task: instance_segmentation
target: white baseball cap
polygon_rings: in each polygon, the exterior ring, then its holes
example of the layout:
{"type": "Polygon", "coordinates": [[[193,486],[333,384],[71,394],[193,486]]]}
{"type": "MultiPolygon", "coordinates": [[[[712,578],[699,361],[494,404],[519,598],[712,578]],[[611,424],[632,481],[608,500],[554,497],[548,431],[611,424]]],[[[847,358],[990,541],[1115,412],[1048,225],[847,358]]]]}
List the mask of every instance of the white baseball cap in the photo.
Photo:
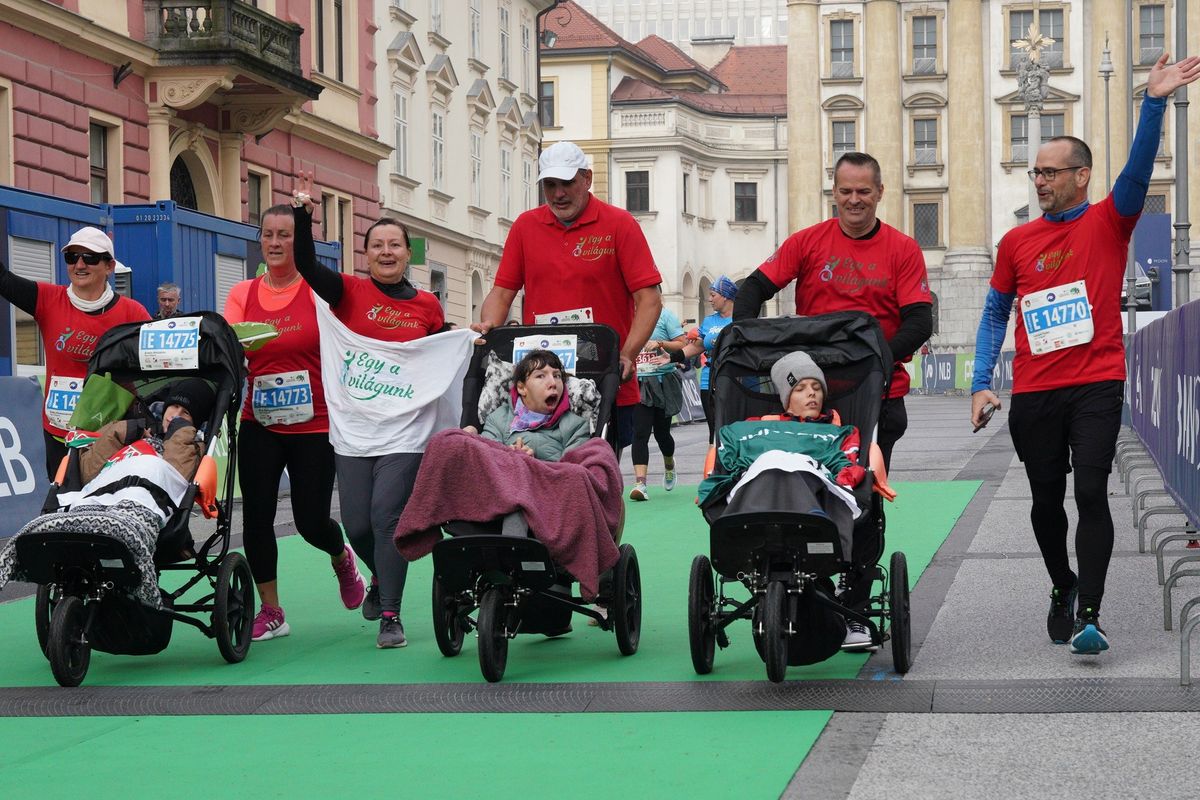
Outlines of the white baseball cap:
{"type": "Polygon", "coordinates": [[[103,253],[115,260],[112,240],[100,229],[88,226],[80,229],[73,234],[67,244],[61,250],[65,253],[71,246],[78,246],[94,253],[103,253]]]}
{"type": "Polygon", "coordinates": [[[579,170],[585,170],[590,169],[588,159],[582,150],[574,143],[567,141],[561,141],[552,145],[543,151],[539,160],[539,182],[547,178],[568,181],[574,178],[579,170]]]}

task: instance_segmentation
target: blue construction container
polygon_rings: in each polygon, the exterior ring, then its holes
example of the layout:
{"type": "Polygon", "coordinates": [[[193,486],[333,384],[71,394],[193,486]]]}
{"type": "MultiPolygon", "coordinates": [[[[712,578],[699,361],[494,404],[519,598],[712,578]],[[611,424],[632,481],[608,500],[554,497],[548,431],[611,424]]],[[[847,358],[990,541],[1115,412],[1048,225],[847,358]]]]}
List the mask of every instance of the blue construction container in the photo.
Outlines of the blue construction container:
{"type": "MultiPolygon", "coordinates": [[[[261,260],[257,227],[204,214],[180,207],[169,200],[154,204],[113,206],[111,210],[114,236],[119,259],[132,269],[132,296],[153,313],[157,307],[156,288],[163,282],[173,282],[181,287],[180,307],[183,311],[212,310],[221,311],[225,294],[234,282],[255,276],[261,260]]],[[[318,261],[337,271],[341,260],[340,244],[317,242],[318,261]]]]}

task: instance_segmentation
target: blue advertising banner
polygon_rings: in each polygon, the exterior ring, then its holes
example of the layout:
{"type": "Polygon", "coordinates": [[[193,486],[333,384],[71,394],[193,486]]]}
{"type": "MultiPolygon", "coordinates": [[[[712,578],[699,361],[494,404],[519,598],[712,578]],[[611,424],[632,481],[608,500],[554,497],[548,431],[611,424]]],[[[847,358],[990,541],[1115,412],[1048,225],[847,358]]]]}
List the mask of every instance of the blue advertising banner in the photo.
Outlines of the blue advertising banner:
{"type": "Polygon", "coordinates": [[[1130,348],[1130,423],[1158,466],[1170,496],[1193,524],[1200,522],[1200,301],[1195,301],[1175,310],[1134,334],[1130,348]]]}
{"type": "Polygon", "coordinates": [[[924,356],[922,363],[922,387],[926,394],[942,394],[955,390],[958,358],[957,354],[951,353],[931,354],[924,356]]]}
{"type": "Polygon", "coordinates": [[[41,392],[37,383],[27,378],[0,377],[0,540],[9,537],[40,513],[49,488],[49,483],[44,474],[45,452],[41,422],[41,392]]]}
{"type": "Polygon", "coordinates": [[[1171,261],[1173,249],[1173,234],[1170,214],[1143,214],[1136,225],[1132,244],[1135,260],[1145,277],[1139,274],[1135,288],[1135,296],[1139,303],[1139,309],[1143,309],[1148,298],[1152,310],[1170,310],[1173,305],[1171,286],[1171,261]]]}

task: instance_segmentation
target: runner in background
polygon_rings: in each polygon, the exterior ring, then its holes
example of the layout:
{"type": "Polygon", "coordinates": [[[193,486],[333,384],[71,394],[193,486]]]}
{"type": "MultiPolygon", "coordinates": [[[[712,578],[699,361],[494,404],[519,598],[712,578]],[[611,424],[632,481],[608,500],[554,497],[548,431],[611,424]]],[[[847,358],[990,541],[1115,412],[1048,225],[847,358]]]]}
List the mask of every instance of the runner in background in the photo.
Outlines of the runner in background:
{"type": "Polygon", "coordinates": [[[636,501],[649,500],[647,480],[649,460],[649,439],[653,436],[662,454],[664,463],[664,489],[671,492],[676,484],[675,445],[671,430],[672,420],[682,407],[683,401],[682,379],[676,366],[670,360],[668,353],[681,350],[686,344],[686,337],[678,318],[674,312],[664,307],[646,345],[638,356],[637,371],[641,398],[634,412],[635,433],[631,451],[636,484],[630,493],[630,498],[636,501]]]}
{"type": "Polygon", "coordinates": [[[714,348],[721,331],[733,321],[734,304],[739,292],[738,285],[725,275],[720,275],[711,285],[709,291],[709,301],[714,312],[702,319],[694,335],[689,334],[689,342],[677,351],[670,347],[672,360],[678,362],[703,354],[705,362],[700,369],[699,382],[701,402],[709,432],[709,442],[714,442],[714,419],[710,383],[711,371],[708,362],[712,357],[714,348]]]}

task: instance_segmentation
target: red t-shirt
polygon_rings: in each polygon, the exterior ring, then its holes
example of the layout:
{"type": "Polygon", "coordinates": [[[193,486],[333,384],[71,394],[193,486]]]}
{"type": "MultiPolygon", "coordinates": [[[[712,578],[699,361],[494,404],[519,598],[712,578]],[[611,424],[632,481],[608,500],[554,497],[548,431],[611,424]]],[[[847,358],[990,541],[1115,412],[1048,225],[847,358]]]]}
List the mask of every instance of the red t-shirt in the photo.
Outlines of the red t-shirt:
{"type": "MultiPolygon", "coordinates": [[[[634,318],[633,292],[660,284],[662,279],[640,226],[629,213],[591,196],[579,218],[568,228],[564,228],[546,205],[522,213],[514,223],[508,236],[494,284],[513,291],[525,290],[523,322],[532,325],[537,315],[590,307],[597,322],[609,325],[616,330],[623,346],[634,318]]],[[[637,379],[621,384],[617,399],[619,406],[636,405],[640,398],[637,379]]]]}
{"type": "MultiPolygon", "coordinates": [[[[103,313],[94,315],[78,310],[71,303],[65,286],[39,282],[36,303],[35,318],[44,343],[46,367],[45,397],[49,400],[54,379],[84,378],[87,374],[88,362],[101,335],[114,326],[131,322],[151,320],[150,316],[142,305],[128,298],[120,297],[115,305],[103,313]]],[[[43,427],[49,432],[60,437],[66,434],[65,428],[50,422],[43,404],[43,427]]],[[[78,386],[62,386],[66,393],[73,394],[83,388],[81,380],[78,386]]],[[[65,406],[58,411],[62,420],[70,419],[69,409],[65,406]]]]}
{"type": "Polygon", "coordinates": [[[342,274],[343,295],[332,313],[350,330],[360,335],[390,342],[405,342],[414,340],[439,331],[445,324],[443,311],[436,295],[419,289],[416,296],[407,300],[391,298],[378,289],[371,279],[342,274]]]}
{"type": "MultiPolygon", "coordinates": [[[[797,314],[808,316],[838,311],[856,310],[872,314],[879,322],[885,338],[891,340],[900,326],[900,308],[915,303],[932,303],[923,254],[914,239],[882,222],[874,235],[865,239],[850,238],[843,233],[836,219],[830,219],[794,233],[758,268],[779,290],[796,279],[795,300],[797,314]]],[[[910,379],[902,363],[896,362],[888,397],[902,397],[908,393],[910,379]]]]}
{"type": "Polygon", "coordinates": [[[1000,242],[991,286],[999,292],[1017,295],[1018,302],[1013,373],[1013,393],[1041,391],[1109,380],[1124,380],[1126,371],[1120,314],[1120,293],[1125,276],[1127,248],[1139,215],[1120,217],[1110,196],[1088,208],[1080,217],[1068,222],[1049,222],[1042,217],[1009,231],[1000,242]],[[1080,280],[1085,281],[1094,330],[1091,342],[1037,355],[1031,353],[1023,315],[1019,312],[1021,297],[1080,280]]]}
{"type": "MultiPolygon", "coordinates": [[[[247,396],[243,405],[242,420],[255,420],[254,399],[256,379],[278,375],[281,386],[292,386],[287,377],[306,370],[312,417],[300,422],[268,424],[270,430],[280,433],[328,433],[328,416],[321,379],[320,340],[312,291],[301,281],[288,292],[272,293],[263,284],[263,278],[259,277],[235,285],[226,306],[226,318],[232,322],[245,321],[271,323],[279,332],[279,336],[257,349],[246,353],[248,367],[247,396]],[[283,305],[274,305],[289,296],[290,300],[283,305]]],[[[260,381],[260,391],[268,388],[269,381],[260,381]]]]}

